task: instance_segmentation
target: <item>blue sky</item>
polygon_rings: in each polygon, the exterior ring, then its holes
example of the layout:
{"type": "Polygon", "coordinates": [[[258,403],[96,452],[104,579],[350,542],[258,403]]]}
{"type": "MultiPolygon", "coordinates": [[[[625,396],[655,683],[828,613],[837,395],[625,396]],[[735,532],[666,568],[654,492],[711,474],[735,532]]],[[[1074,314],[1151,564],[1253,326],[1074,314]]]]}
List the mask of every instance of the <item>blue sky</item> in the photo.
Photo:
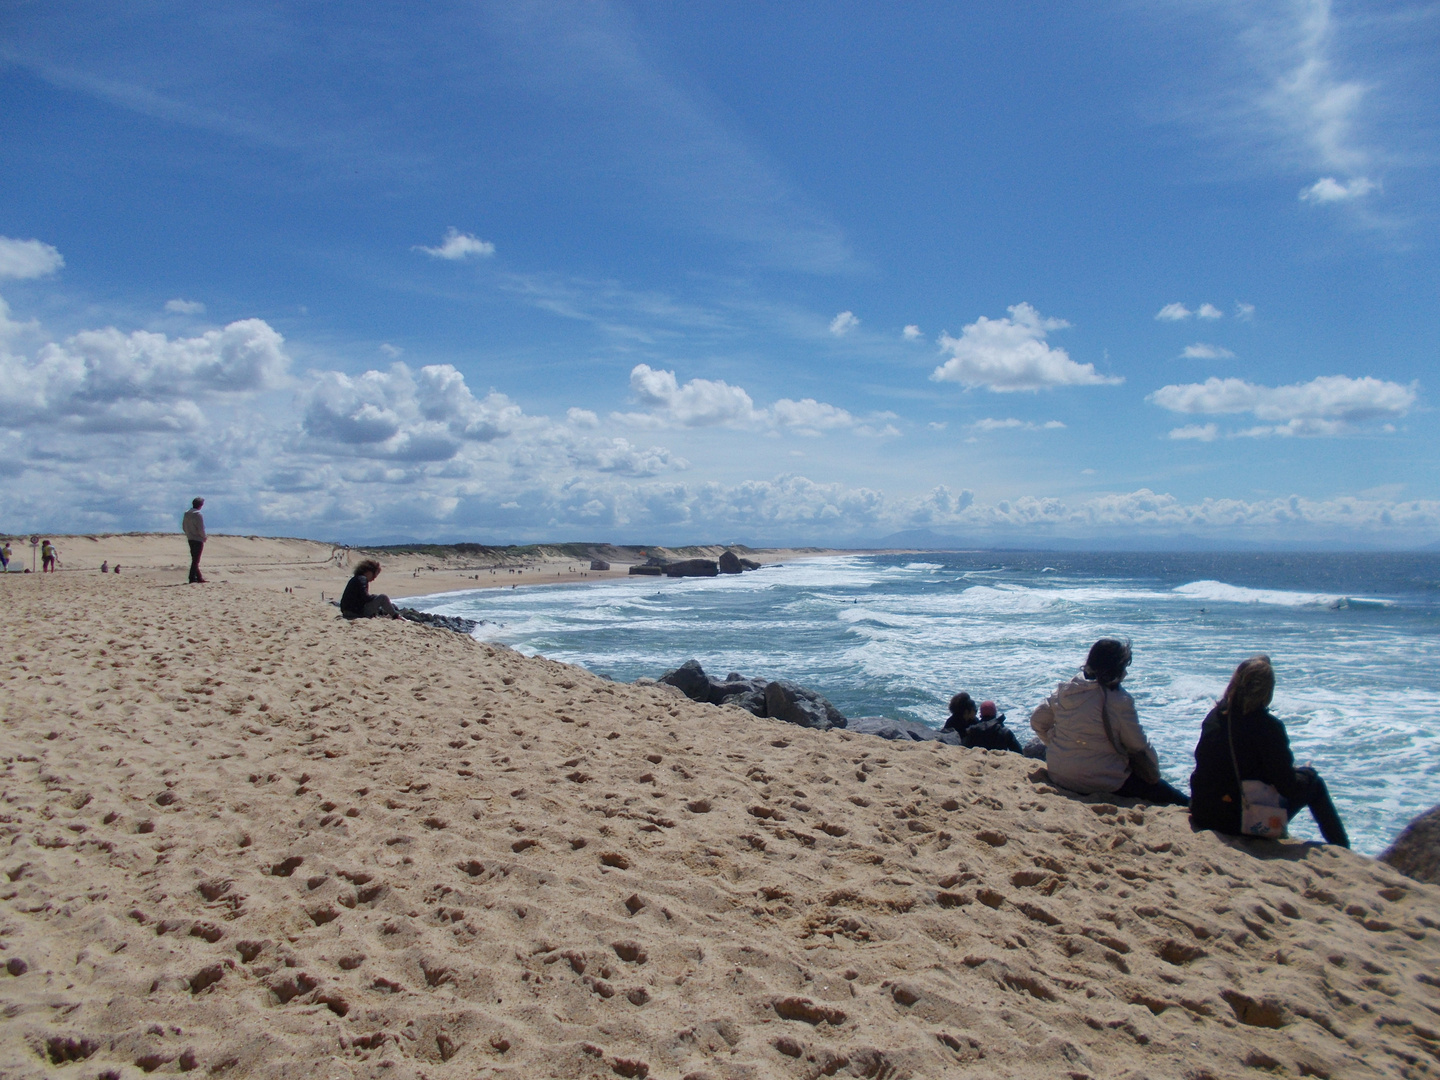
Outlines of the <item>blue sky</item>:
{"type": "Polygon", "coordinates": [[[850,544],[918,528],[970,542],[1415,546],[1440,539],[1440,470],[1432,384],[1439,331],[1440,6],[1309,3],[932,4],[559,3],[336,5],[6,3],[0,13],[0,530],[171,529],[192,494],[205,494],[211,528],[353,541],[582,539],[850,544]]]}

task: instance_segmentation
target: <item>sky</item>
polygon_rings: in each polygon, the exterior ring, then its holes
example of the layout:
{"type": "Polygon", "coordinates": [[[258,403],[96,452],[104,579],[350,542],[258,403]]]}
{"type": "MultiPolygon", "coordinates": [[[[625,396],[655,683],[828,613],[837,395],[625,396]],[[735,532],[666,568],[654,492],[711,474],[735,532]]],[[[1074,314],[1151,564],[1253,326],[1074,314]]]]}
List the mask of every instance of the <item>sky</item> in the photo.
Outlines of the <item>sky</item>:
{"type": "Polygon", "coordinates": [[[580,540],[867,546],[898,535],[994,546],[1295,547],[1415,548],[1440,542],[1440,459],[1434,394],[1440,303],[1440,4],[1299,0],[1149,3],[667,3],[200,4],[0,0],[0,531],[174,530],[192,495],[204,495],[210,530],[351,542],[580,540]]]}

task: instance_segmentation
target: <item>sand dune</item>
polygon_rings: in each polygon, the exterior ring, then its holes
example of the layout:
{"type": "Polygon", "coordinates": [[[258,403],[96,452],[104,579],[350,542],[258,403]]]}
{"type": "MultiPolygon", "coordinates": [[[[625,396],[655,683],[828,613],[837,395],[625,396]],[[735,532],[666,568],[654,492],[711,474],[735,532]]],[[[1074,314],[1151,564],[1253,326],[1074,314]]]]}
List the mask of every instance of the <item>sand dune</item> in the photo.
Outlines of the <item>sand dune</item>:
{"type": "Polygon", "coordinates": [[[135,1077],[184,1071],[228,1077],[873,1077],[1414,1077],[1440,1073],[1440,892],[1359,855],[1319,846],[1233,843],[1189,831],[1183,811],[1068,799],[1018,756],[809,731],[598,677],[427,627],[384,621],[345,624],[316,599],[242,583],[162,587],[148,576],[56,575],[3,578],[0,838],[0,1074],[135,1077]]]}

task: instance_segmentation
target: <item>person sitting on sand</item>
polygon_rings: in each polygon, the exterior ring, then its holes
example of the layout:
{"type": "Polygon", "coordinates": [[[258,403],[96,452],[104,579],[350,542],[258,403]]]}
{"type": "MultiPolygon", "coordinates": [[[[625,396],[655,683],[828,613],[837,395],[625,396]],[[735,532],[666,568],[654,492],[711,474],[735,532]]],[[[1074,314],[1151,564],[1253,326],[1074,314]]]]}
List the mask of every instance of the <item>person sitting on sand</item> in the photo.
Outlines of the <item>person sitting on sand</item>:
{"type": "Polygon", "coordinates": [[[1294,814],[1308,806],[1326,842],[1349,848],[1347,834],[1322,778],[1313,768],[1295,766],[1284,724],[1269,712],[1275,684],[1274,670],[1268,657],[1262,654],[1243,661],[1236,669],[1221,699],[1205,718],[1195,752],[1196,768],[1191,777],[1192,799],[1190,811],[1191,828],[1245,836],[1243,807],[1248,803],[1279,808],[1276,833],[1257,832],[1253,835],[1276,835],[1294,814]],[[1254,781],[1272,790],[1255,789],[1254,781]]]}
{"type": "Polygon", "coordinates": [[[971,696],[965,692],[959,692],[952,696],[949,702],[949,715],[941,730],[946,731],[953,731],[962,736],[967,729],[977,721],[977,707],[971,696]]]}
{"type": "Polygon", "coordinates": [[[102,561],[102,565],[99,571],[103,574],[109,574],[109,567],[108,560],[104,560],[106,561],[102,561]]]}
{"type": "Polygon", "coordinates": [[[348,620],[383,616],[396,619],[401,618],[387,595],[370,595],[369,586],[380,573],[381,568],[378,562],[366,559],[357,565],[354,574],[344,589],[340,602],[341,615],[348,620]]]}
{"type": "Polygon", "coordinates": [[[1131,661],[1131,649],[1127,642],[1107,638],[1094,642],[1081,673],[1058,686],[1056,692],[1033,711],[1030,726],[1045,743],[1047,769],[1054,784],[1084,794],[1111,794],[1162,804],[1188,806],[1189,798],[1160,778],[1157,755],[1139,722],[1132,696],[1120,686],[1131,661]]]}
{"type": "Polygon", "coordinates": [[[1006,718],[1004,714],[998,714],[994,701],[987,700],[980,703],[979,710],[979,717],[961,736],[962,745],[973,748],[981,748],[1021,753],[1023,749],[1016,736],[1006,725],[1006,718]]]}

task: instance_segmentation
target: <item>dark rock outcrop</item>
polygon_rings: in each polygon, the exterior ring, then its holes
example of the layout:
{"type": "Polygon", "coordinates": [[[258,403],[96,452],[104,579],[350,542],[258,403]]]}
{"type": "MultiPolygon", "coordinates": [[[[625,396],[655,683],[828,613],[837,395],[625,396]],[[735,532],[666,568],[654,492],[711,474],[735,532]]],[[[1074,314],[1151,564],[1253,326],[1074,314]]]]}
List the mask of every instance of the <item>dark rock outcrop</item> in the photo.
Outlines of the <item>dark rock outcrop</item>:
{"type": "Polygon", "coordinates": [[[1378,858],[1410,877],[1422,882],[1440,885],[1440,805],[1413,819],[1378,858]]]}
{"type": "Polygon", "coordinates": [[[651,576],[662,576],[664,572],[661,566],[645,564],[639,565],[631,565],[628,572],[630,575],[651,576]]]}
{"type": "Polygon", "coordinates": [[[668,563],[664,568],[665,575],[669,577],[710,577],[717,576],[719,572],[718,565],[715,560],[703,559],[689,559],[668,563]]]}
{"type": "Polygon", "coordinates": [[[766,684],[765,692],[767,716],[818,730],[828,730],[834,727],[845,728],[848,720],[820,695],[788,680],[776,680],[766,684]]]}
{"type": "Polygon", "coordinates": [[[728,574],[738,574],[744,571],[739,558],[733,551],[727,550],[720,555],[718,562],[719,573],[728,574]]]}
{"type": "Polygon", "coordinates": [[[698,660],[691,659],[678,668],[665,673],[657,681],[662,684],[666,684],[677,687],[690,699],[699,702],[710,702],[711,690],[711,681],[705,674],[698,660]]]}
{"type": "Polygon", "coordinates": [[[477,621],[453,616],[447,616],[423,612],[409,608],[397,608],[398,613],[405,619],[409,621],[453,631],[468,635],[472,633],[479,624],[477,621]]]}
{"type": "Polygon", "coordinates": [[[960,745],[959,735],[954,732],[936,729],[915,721],[882,717],[861,717],[848,719],[846,730],[854,733],[867,734],[894,741],[939,741],[951,745],[960,745]]]}
{"type": "Polygon", "coordinates": [[[596,558],[591,560],[590,565],[590,570],[595,571],[607,571],[611,569],[610,563],[604,560],[596,558]]]}

